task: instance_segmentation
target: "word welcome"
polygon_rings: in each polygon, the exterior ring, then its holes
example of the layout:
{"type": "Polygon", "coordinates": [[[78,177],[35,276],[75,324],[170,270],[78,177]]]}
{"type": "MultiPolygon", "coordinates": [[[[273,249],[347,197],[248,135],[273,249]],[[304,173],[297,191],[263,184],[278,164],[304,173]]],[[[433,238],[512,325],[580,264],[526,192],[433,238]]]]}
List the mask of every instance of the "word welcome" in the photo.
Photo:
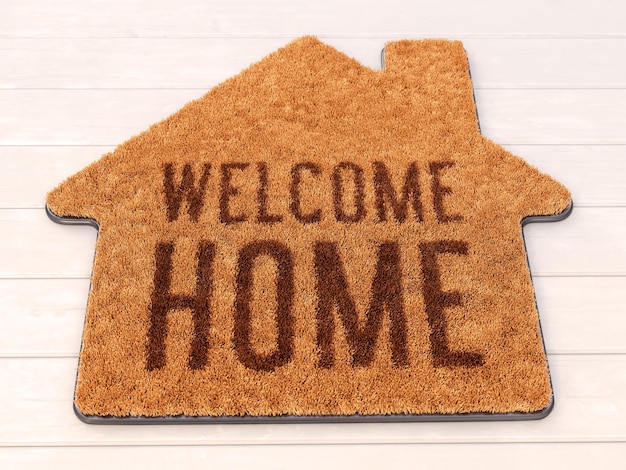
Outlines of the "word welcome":
{"type": "MultiPolygon", "coordinates": [[[[327,174],[319,164],[309,161],[299,162],[290,167],[289,175],[277,175],[286,187],[280,187],[273,194],[282,193],[289,199],[288,214],[281,214],[270,208],[269,199],[271,193],[269,185],[271,165],[263,161],[254,163],[246,162],[225,162],[213,167],[211,163],[204,163],[199,174],[195,174],[191,164],[184,164],[180,177],[173,163],[166,163],[163,168],[163,181],[167,219],[171,223],[180,217],[182,201],[186,201],[188,218],[193,222],[198,222],[208,197],[207,186],[210,179],[217,172],[217,192],[211,196],[217,199],[219,222],[226,224],[234,224],[247,221],[269,224],[282,222],[287,215],[304,224],[318,223],[325,217],[333,217],[339,223],[358,223],[367,216],[366,197],[366,188],[373,188],[374,211],[377,223],[393,219],[400,224],[412,216],[416,222],[423,221],[424,203],[417,162],[410,162],[406,168],[401,184],[394,185],[389,170],[384,162],[378,161],[371,162],[373,178],[371,184],[366,184],[364,167],[353,162],[345,161],[336,164],[327,174]],[[324,213],[320,202],[316,203],[312,195],[321,189],[329,189],[332,209],[324,213]],[[252,198],[245,207],[254,208],[247,211],[233,209],[234,201],[245,197],[252,198]],[[256,190],[253,195],[242,195],[242,184],[256,181],[256,190]]],[[[450,161],[435,161],[429,163],[428,168],[431,178],[430,188],[434,213],[438,222],[445,223],[463,220],[461,215],[448,213],[444,203],[445,196],[452,192],[451,188],[442,184],[441,177],[444,170],[455,165],[450,161]]]]}
{"type": "MultiPolygon", "coordinates": [[[[348,279],[338,244],[326,241],[312,242],[316,302],[309,312],[298,312],[298,315],[310,315],[315,319],[317,360],[316,367],[324,369],[332,368],[335,362],[334,347],[337,322],[341,322],[344,334],[352,356],[352,367],[366,367],[372,362],[383,327],[383,316],[388,315],[391,358],[394,367],[409,366],[407,338],[408,326],[403,290],[400,244],[393,241],[383,241],[377,245],[375,272],[370,284],[369,307],[360,321],[349,283],[365,281],[361,279],[348,279]]],[[[258,371],[270,372],[291,362],[294,355],[295,316],[294,311],[294,266],[297,260],[289,246],[278,240],[257,240],[242,246],[238,252],[235,280],[233,347],[238,359],[245,367],[258,371]],[[276,265],[274,318],[277,335],[274,351],[261,355],[252,347],[252,298],[255,260],[262,256],[269,257],[276,265]]],[[[156,267],[150,307],[146,365],[147,370],[155,370],[166,366],[165,346],[168,328],[168,313],[173,310],[187,309],[192,312],[193,326],[188,364],[192,370],[204,369],[208,360],[213,295],[214,265],[217,249],[215,242],[205,240],[198,243],[196,256],[197,262],[195,291],[193,295],[173,294],[170,289],[174,243],[158,243],[155,251],[156,267]]],[[[483,365],[483,356],[479,353],[452,350],[448,340],[445,308],[462,305],[462,296],[458,291],[442,291],[437,260],[438,254],[468,255],[468,244],[462,241],[443,240],[418,243],[420,252],[424,302],[429,328],[430,349],[434,367],[474,367],[483,365]]]]}

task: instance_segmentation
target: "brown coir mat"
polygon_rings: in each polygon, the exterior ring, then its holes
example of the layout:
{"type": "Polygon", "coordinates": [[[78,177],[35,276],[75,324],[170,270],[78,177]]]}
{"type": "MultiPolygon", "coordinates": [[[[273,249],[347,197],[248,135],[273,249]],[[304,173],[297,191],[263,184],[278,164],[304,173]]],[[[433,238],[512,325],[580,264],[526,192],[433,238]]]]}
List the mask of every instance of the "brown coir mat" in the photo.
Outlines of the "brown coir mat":
{"type": "Polygon", "coordinates": [[[566,215],[571,204],[568,189],[480,134],[466,55],[461,43],[441,40],[400,41],[386,44],[384,69],[371,70],[313,37],[304,37],[287,45],[126,142],[48,193],[48,211],[58,221],[96,221],[99,230],[75,393],[75,409],[89,422],[211,421],[251,419],[436,419],[541,417],[551,409],[552,391],[520,223],[528,217],[566,215]]]}

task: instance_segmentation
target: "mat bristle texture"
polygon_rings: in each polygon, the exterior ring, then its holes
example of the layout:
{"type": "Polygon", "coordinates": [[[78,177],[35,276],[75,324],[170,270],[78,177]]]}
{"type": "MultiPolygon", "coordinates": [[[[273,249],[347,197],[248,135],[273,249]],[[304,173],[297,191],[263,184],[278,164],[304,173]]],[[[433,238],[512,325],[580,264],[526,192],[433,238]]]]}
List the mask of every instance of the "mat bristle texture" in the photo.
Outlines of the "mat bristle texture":
{"type": "Polygon", "coordinates": [[[85,415],[117,417],[442,414],[534,412],[548,407],[552,394],[520,224],[524,217],[560,214],[570,205],[570,193],[559,183],[479,134],[466,54],[460,42],[437,40],[401,41],[387,44],[383,71],[369,69],[313,37],[304,37],[287,45],[126,142],[49,193],[46,204],[56,216],[94,219],[99,230],[75,394],[75,406],[85,415]]]}

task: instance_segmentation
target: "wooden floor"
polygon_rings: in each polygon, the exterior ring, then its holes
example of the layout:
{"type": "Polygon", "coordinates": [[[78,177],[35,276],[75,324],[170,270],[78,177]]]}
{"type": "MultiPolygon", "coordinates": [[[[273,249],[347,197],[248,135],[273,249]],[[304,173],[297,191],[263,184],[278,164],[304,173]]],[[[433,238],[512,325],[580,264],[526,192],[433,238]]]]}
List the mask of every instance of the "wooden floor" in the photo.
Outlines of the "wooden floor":
{"type": "Polygon", "coordinates": [[[262,1],[123,0],[0,0],[0,468],[187,468],[328,468],[515,468],[626,469],[626,3],[616,0],[526,1],[476,0],[402,1],[280,0],[262,1]],[[43,210],[45,193],[83,166],[266,54],[303,34],[313,34],[366,65],[379,69],[379,55],[386,41],[401,38],[440,37],[462,39],[468,52],[483,133],[566,184],[572,190],[576,210],[564,223],[527,225],[525,232],[556,397],[554,412],[544,420],[533,422],[460,423],[99,426],[82,424],[72,412],[72,397],[96,234],[92,228],[59,226],[48,220],[43,210]]]}

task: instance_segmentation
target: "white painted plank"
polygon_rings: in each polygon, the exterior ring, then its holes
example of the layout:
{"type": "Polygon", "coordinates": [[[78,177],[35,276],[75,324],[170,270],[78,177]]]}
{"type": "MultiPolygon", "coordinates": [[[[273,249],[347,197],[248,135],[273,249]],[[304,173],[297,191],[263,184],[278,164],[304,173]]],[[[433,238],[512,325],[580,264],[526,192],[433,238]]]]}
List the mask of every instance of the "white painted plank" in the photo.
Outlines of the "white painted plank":
{"type": "Polygon", "coordinates": [[[506,145],[507,149],[558,180],[570,190],[577,207],[594,206],[626,206],[626,147],[617,145],[506,145]]]}
{"type": "MultiPolygon", "coordinates": [[[[20,88],[209,88],[221,82],[280,47],[284,46],[290,39],[273,37],[267,38],[238,37],[234,38],[202,38],[193,40],[170,38],[109,38],[105,39],[61,38],[0,38],[0,88],[12,89],[20,88]]],[[[617,88],[626,86],[626,38],[490,38],[460,37],[467,51],[475,88],[617,88]]],[[[405,38],[395,35],[383,38],[323,36],[323,41],[374,69],[380,69],[380,52],[386,42],[405,38]]]]}
{"type": "Polygon", "coordinates": [[[385,2],[328,0],[288,2],[273,0],[260,3],[247,0],[228,1],[160,0],[142,0],[130,2],[122,0],[103,2],[96,1],[63,0],[50,3],[37,0],[4,0],[4,14],[0,16],[0,30],[3,36],[14,37],[138,37],[257,36],[277,36],[307,33],[346,35],[420,33],[438,35],[461,34],[492,34],[515,35],[540,34],[556,35],[573,34],[623,34],[624,4],[616,0],[553,2],[530,0],[523,2],[503,2],[496,0],[476,0],[472,2],[460,2],[453,0],[442,0],[435,3],[404,0],[390,0],[385,2]]]}
{"type": "Polygon", "coordinates": [[[533,280],[544,340],[547,351],[552,354],[570,354],[591,353],[595,354],[626,353],[626,314],[626,295],[626,277],[543,277],[535,276],[533,280]]]}
{"type": "Polygon", "coordinates": [[[490,38],[482,39],[461,37],[469,59],[472,80],[476,88],[582,88],[586,87],[611,88],[623,87],[626,76],[626,45],[621,38],[611,37],[579,39],[573,38],[490,38]]]}
{"type": "Polygon", "coordinates": [[[150,426],[101,426],[84,424],[75,417],[72,410],[72,399],[76,368],[76,359],[0,359],[0,420],[13,425],[0,427],[0,443],[5,446],[81,446],[114,445],[122,446],[167,444],[176,445],[361,444],[469,443],[580,442],[626,442],[626,355],[581,356],[567,355],[549,357],[556,399],[554,411],[545,419],[537,421],[464,423],[310,424],[234,425],[150,426]]]}
{"type": "MultiPolygon", "coordinates": [[[[550,354],[593,353],[615,353],[626,354],[626,318],[623,313],[626,309],[626,277],[535,277],[534,282],[546,349],[550,354]]],[[[7,279],[0,281],[0,298],[4,307],[0,316],[0,357],[78,357],[89,288],[88,279],[7,279]]]]}
{"type": "Polygon", "coordinates": [[[64,180],[115,148],[112,146],[6,146],[0,148],[0,159],[2,171],[0,171],[0,208],[44,208],[46,194],[64,180]]]}
{"type": "MultiPolygon", "coordinates": [[[[10,111],[0,114],[0,145],[116,145],[172,114],[190,100],[201,97],[206,90],[194,89],[163,90],[139,89],[133,90],[99,89],[95,90],[0,90],[0,109],[10,111]]],[[[574,90],[552,89],[483,89],[476,91],[476,100],[483,134],[501,144],[626,144],[626,89],[578,89],[574,90]]]]}
{"type": "Polygon", "coordinates": [[[575,275],[579,276],[600,275],[626,275],[626,209],[622,208],[575,208],[573,212],[567,219],[557,223],[532,223],[523,227],[531,272],[535,275],[544,276],[575,275]]]}
{"type": "Polygon", "coordinates": [[[58,277],[77,278],[86,278],[90,277],[96,242],[97,231],[90,226],[71,226],[57,224],[48,219],[43,210],[0,210],[0,265],[0,278],[54,278],[58,277]]]}
{"type": "Polygon", "coordinates": [[[473,465],[484,470],[526,470],[530,468],[566,468],[570,470],[588,470],[593,467],[608,470],[623,469],[623,457],[626,453],[626,443],[533,444],[475,444],[470,446],[461,444],[350,445],[246,446],[168,446],[156,447],[8,448],[0,448],[0,461],[7,463],[9,467],[27,470],[80,468],[88,461],[90,470],[118,468],[129,468],[131,461],[141,468],[161,468],[190,470],[211,468],[248,469],[262,470],[279,468],[284,469],[317,470],[321,468],[356,468],[360,469],[405,468],[414,463],[418,469],[430,462],[436,462],[436,468],[440,470],[466,468],[473,465]]]}
{"type": "MultiPolygon", "coordinates": [[[[586,275],[626,275],[626,208],[575,208],[573,214],[566,220],[556,223],[540,223],[530,224],[525,227],[526,241],[532,271],[535,276],[586,275]]],[[[0,255],[4,261],[0,264],[0,278],[86,278],[90,276],[97,232],[89,226],[71,226],[55,224],[48,219],[43,210],[23,209],[0,209],[0,255]]]]}
{"type": "Polygon", "coordinates": [[[60,357],[77,357],[80,347],[85,312],[89,290],[89,281],[85,279],[66,279],[60,280],[38,279],[31,280],[21,279],[12,279],[8,280],[0,280],[0,297],[3,307],[0,317],[0,357],[27,357],[37,356],[60,357]]]}
{"type": "Polygon", "coordinates": [[[626,143],[626,89],[571,90],[563,89],[526,90],[484,89],[475,91],[477,110],[483,134],[501,144],[537,144],[542,143],[565,144],[617,144],[626,143]]]}
{"type": "Polygon", "coordinates": [[[10,110],[0,115],[0,145],[116,145],[147,128],[152,124],[165,118],[182,107],[188,101],[201,97],[206,90],[188,90],[0,90],[0,109],[10,110]]]}
{"type": "MultiPolygon", "coordinates": [[[[0,88],[209,88],[223,81],[289,42],[289,38],[255,38],[243,37],[225,39],[207,38],[198,40],[153,38],[61,39],[36,38],[32,39],[0,39],[0,68],[3,72],[0,78],[0,88]],[[89,62],[89,67],[85,67],[85,61],[89,62]]],[[[380,53],[385,41],[377,40],[364,41],[348,39],[342,42],[347,44],[349,50],[368,54],[364,47],[371,46],[369,66],[380,68],[380,53]]]]}
{"type": "MultiPolygon", "coordinates": [[[[506,145],[507,149],[549,174],[567,186],[573,194],[577,207],[590,206],[626,206],[626,146],[609,146],[588,145],[582,146],[528,145],[506,145]]],[[[43,208],[45,194],[65,179],[97,159],[103,154],[113,150],[115,146],[0,146],[0,160],[2,167],[0,174],[0,208],[43,208]]]]}

